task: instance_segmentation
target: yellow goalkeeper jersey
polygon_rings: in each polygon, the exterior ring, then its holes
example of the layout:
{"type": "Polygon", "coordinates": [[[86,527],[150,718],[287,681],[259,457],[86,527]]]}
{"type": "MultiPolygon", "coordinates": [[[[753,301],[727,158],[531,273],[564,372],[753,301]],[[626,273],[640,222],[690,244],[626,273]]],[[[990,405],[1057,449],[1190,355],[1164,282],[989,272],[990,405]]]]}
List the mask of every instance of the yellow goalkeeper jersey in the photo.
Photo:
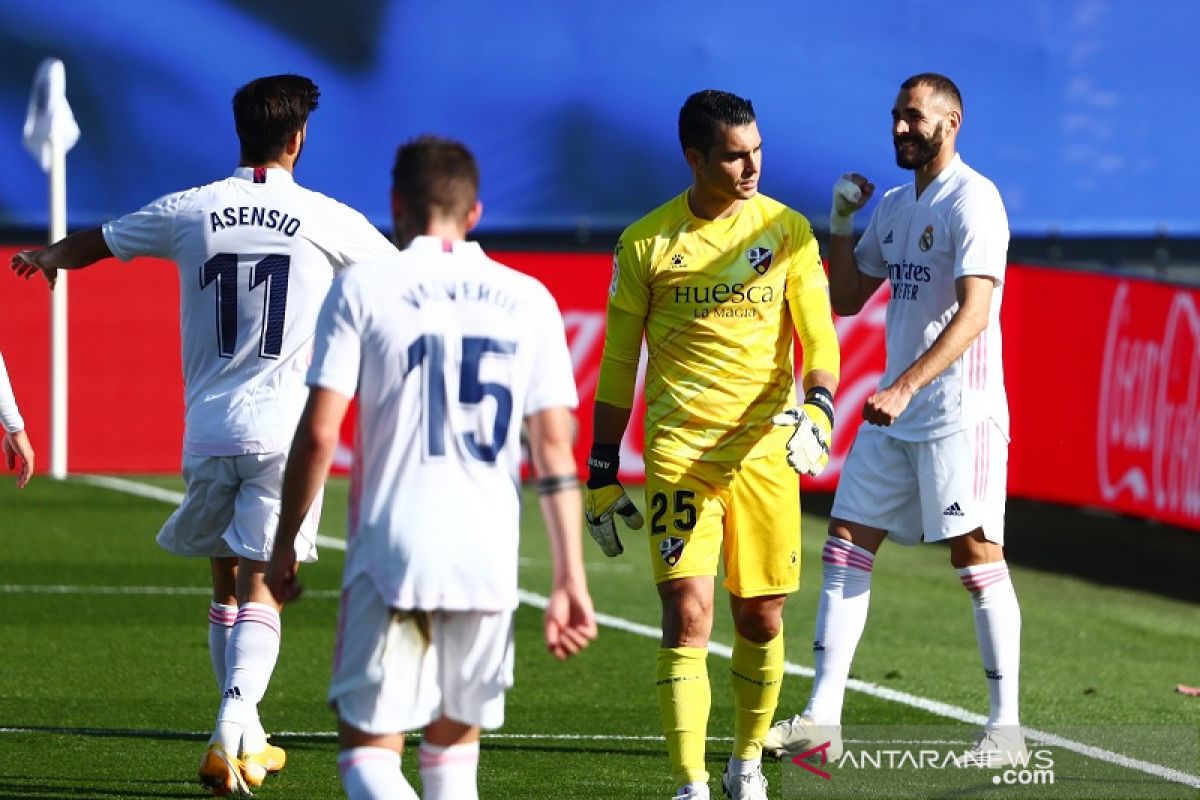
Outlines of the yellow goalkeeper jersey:
{"type": "MultiPolygon", "coordinates": [[[[809,290],[827,293],[827,280],[810,224],[802,215],[761,193],[744,202],[736,216],[708,221],[691,213],[685,191],[626,228],[616,246],[609,303],[628,320],[643,324],[648,355],[645,389],[646,451],[692,460],[737,461],[784,450],[789,430],[772,426],[773,415],[795,404],[792,319],[787,306],[809,290]]],[[[831,318],[815,324],[818,342],[833,355],[832,370],[837,371],[837,344],[831,318]]]]}

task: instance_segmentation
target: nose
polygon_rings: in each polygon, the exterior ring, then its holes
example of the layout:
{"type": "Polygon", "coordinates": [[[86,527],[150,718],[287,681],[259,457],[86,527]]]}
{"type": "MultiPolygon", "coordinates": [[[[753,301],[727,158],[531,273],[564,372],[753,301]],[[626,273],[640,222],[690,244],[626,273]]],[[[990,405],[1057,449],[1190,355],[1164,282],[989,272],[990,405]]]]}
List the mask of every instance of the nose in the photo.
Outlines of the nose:
{"type": "Polygon", "coordinates": [[[901,119],[895,119],[893,122],[893,135],[901,135],[906,134],[909,130],[909,126],[905,120],[901,119]]]}

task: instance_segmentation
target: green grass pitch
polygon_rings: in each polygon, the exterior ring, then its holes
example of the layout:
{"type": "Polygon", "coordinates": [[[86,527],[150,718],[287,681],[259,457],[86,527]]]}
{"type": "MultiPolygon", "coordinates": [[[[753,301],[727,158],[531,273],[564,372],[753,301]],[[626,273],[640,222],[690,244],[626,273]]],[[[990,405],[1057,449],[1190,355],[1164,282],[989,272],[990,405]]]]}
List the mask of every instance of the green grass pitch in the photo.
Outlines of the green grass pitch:
{"type": "MultiPolygon", "coordinates": [[[[208,563],[167,556],[152,541],[171,504],[73,479],[60,483],[40,476],[22,493],[0,482],[0,798],[203,798],[194,776],[219,700],[207,653],[208,563]]],[[[1023,724],[1184,776],[1183,780],[1157,777],[1143,769],[1080,754],[1053,787],[994,787],[988,779],[943,791],[926,782],[927,797],[1200,797],[1185,777],[1199,775],[1200,700],[1174,693],[1176,683],[1200,684],[1200,608],[1192,604],[1014,565],[1012,571],[1024,614],[1022,694],[1023,724]],[[1138,732],[1182,731],[1178,755],[1150,746],[1138,732]]],[[[642,629],[658,625],[658,607],[641,534],[625,533],[626,555],[607,560],[586,540],[590,584],[597,609],[631,630],[605,626],[591,648],[571,662],[559,664],[543,651],[539,609],[526,605],[517,613],[517,683],[509,695],[506,726],[483,742],[479,781],[484,798],[668,798],[672,792],[653,688],[655,642],[642,629]]],[[[852,674],[875,687],[977,713],[986,712],[986,689],[978,661],[970,605],[941,547],[904,548],[886,544],[876,564],[870,617],[852,674]]],[[[326,546],[318,563],[301,571],[308,595],[286,610],[280,661],[261,711],[264,723],[289,754],[289,765],[256,793],[260,798],[340,798],[332,715],[324,704],[343,554],[326,546]]],[[[811,667],[809,645],[820,582],[820,551],[827,519],[805,515],[803,589],[789,601],[785,626],[789,662],[811,667]]],[[[961,722],[874,694],[849,693],[845,722],[868,735],[882,726],[933,732],[961,722]]],[[[921,775],[863,776],[857,789],[841,775],[804,785],[799,768],[767,763],[772,796],[902,796],[904,779],[921,775]]],[[[713,689],[709,758],[715,798],[733,724],[726,661],[715,653],[708,659],[713,689]]],[[[535,496],[524,503],[521,587],[537,595],[549,588],[549,560],[535,496]]],[[[322,527],[325,536],[344,538],[345,482],[330,484],[322,527]]],[[[810,679],[794,674],[785,681],[780,712],[797,713],[806,701],[810,679]]],[[[726,645],[733,640],[726,604],[719,600],[713,640],[726,645]]],[[[154,478],[139,482],[179,492],[178,479],[154,478]]],[[[418,786],[413,751],[404,760],[405,774],[418,786]]],[[[1009,536],[1054,534],[1050,531],[1009,531],[1009,536]]]]}

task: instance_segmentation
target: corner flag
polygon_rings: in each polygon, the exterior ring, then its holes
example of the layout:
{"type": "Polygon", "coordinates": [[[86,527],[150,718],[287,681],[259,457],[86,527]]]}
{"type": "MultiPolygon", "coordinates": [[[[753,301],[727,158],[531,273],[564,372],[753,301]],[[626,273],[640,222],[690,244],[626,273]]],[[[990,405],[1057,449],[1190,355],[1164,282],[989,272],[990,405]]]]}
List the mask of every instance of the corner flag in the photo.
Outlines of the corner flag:
{"type": "MultiPolygon", "coordinates": [[[[45,172],[49,172],[49,243],[52,244],[66,237],[66,153],[78,141],[80,131],[66,98],[64,65],[59,59],[47,58],[39,65],[32,89],[23,132],[24,145],[45,172]]],[[[59,479],[66,478],[67,471],[67,285],[62,275],[52,296],[51,325],[51,446],[50,470],[52,476],[59,479]]]]}

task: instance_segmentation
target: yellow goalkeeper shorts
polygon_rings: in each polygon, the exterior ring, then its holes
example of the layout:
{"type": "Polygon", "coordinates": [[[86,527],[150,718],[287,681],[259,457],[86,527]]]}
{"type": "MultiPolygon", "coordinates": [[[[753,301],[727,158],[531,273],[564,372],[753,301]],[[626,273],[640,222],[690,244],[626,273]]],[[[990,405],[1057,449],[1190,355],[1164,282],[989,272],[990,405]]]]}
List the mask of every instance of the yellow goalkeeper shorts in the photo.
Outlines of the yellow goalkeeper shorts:
{"type": "Polygon", "coordinates": [[[646,519],[652,566],[656,583],[678,578],[717,574],[717,564],[723,559],[726,588],[738,598],[796,592],[800,582],[800,512],[798,475],[787,465],[784,451],[777,454],[738,463],[680,460],[659,454],[646,454],[646,519]]]}

